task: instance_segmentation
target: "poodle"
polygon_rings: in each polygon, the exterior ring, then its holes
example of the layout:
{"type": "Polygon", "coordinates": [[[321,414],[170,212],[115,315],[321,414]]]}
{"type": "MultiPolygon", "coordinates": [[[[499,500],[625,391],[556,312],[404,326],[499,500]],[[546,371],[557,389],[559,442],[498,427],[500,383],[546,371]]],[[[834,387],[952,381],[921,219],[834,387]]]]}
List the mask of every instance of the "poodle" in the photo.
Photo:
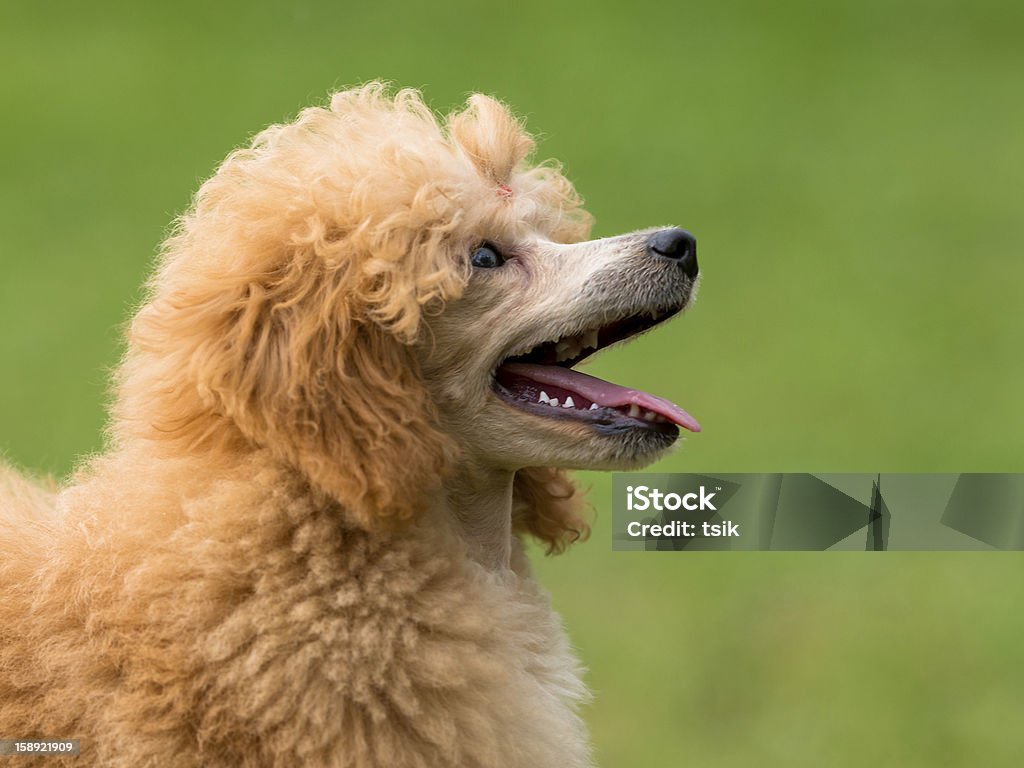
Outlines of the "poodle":
{"type": "Polygon", "coordinates": [[[648,330],[691,305],[698,278],[695,240],[684,229],[664,228],[587,241],[591,219],[557,165],[529,163],[534,142],[502,103],[474,94],[465,109],[442,120],[428,109],[417,92],[372,84],[334,94],[328,107],[305,109],[291,124],[271,126],[225,160],[172,230],[127,334],[126,352],[116,372],[106,446],[59,489],[0,470],[0,737],[79,738],[80,756],[11,758],[18,764],[131,767],[270,766],[569,768],[593,764],[578,708],[587,698],[580,669],[545,592],[531,576],[524,543],[531,536],[554,554],[589,531],[568,469],[635,469],[661,456],[695,420],[671,402],[574,371],[589,354],[648,330]]]}

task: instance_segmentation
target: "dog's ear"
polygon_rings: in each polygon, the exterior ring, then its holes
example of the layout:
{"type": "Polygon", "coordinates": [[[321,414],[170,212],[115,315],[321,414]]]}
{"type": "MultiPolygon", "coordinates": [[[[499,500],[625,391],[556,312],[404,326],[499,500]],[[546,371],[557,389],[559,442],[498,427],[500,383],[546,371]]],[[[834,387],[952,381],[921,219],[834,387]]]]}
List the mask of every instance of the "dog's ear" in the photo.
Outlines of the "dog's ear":
{"type": "Polygon", "coordinates": [[[168,295],[158,296],[138,314],[132,332],[133,347],[122,375],[122,404],[135,417],[140,408],[128,404],[141,388],[166,397],[149,402],[153,429],[158,436],[186,438],[190,450],[226,439],[235,432],[300,470],[314,488],[336,499],[367,526],[382,516],[404,518],[413,515],[439,481],[453,449],[436,425],[436,416],[408,344],[389,327],[371,319],[369,307],[353,298],[350,270],[315,259],[295,259],[286,267],[267,275],[211,280],[192,275],[168,295]],[[162,387],[144,379],[161,374],[162,387]],[[148,347],[160,357],[140,356],[148,347]]]}
{"type": "Polygon", "coordinates": [[[590,527],[582,512],[583,503],[581,495],[566,471],[562,469],[534,467],[520,470],[515,475],[513,494],[513,526],[516,533],[532,535],[545,545],[549,555],[563,552],[568,546],[589,536],[590,527]]]}
{"type": "MultiPolygon", "coordinates": [[[[312,260],[271,274],[242,280],[205,281],[194,276],[177,292],[154,299],[137,317],[132,334],[134,349],[125,365],[130,376],[134,355],[148,346],[159,353],[165,386],[154,390],[173,397],[152,408],[153,429],[162,436],[187,438],[190,450],[225,439],[235,428],[247,440],[299,469],[316,489],[338,500],[365,525],[382,516],[410,517],[438,483],[453,448],[437,427],[434,409],[421,380],[410,347],[389,328],[367,317],[367,307],[352,300],[347,271],[312,260]]],[[[147,387],[142,379],[124,380],[123,386],[147,387]]]]}

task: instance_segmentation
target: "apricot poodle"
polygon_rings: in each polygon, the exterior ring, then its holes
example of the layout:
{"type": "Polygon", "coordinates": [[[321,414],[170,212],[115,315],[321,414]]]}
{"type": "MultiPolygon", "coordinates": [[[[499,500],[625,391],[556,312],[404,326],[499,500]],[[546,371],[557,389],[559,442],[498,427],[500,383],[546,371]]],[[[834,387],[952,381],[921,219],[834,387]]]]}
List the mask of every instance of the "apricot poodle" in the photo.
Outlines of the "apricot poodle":
{"type": "Polygon", "coordinates": [[[292,124],[271,126],[221,164],[166,242],[118,369],[106,448],[60,489],[49,489],[6,469],[0,475],[0,738],[80,738],[80,757],[10,759],[21,765],[117,766],[575,767],[592,765],[578,707],[587,698],[579,668],[546,595],[531,577],[522,539],[533,535],[554,553],[588,533],[567,468],[635,468],[652,461],[697,423],[670,402],[575,372],[573,366],[594,351],[645,331],[690,305],[698,276],[695,242],[683,229],[656,229],[587,242],[590,221],[572,187],[555,166],[529,164],[533,142],[501,104],[476,94],[462,112],[440,121],[412,90],[392,96],[378,83],[335,94],[327,108],[307,108],[292,124]]]}

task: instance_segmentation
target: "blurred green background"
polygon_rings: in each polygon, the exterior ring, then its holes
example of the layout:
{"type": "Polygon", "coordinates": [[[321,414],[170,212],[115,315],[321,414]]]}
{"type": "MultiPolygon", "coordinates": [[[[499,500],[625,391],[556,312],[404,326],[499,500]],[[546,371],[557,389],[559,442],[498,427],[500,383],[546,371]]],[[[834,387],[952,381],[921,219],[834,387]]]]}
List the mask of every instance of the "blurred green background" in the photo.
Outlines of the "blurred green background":
{"type": "MultiPolygon", "coordinates": [[[[1018,1],[701,2],[335,3],[32,3],[1,0],[0,25],[0,450],[22,467],[64,474],[80,456],[100,447],[106,374],[117,358],[119,333],[167,226],[222,157],[254,132],[345,85],[379,77],[424,89],[430,103],[445,112],[476,89],[497,95],[518,109],[541,139],[541,155],[561,158],[596,216],[598,236],[672,222],[697,233],[705,282],[695,310],[674,325],[593,363],[591,371],[675,399],[694,414],[706,429],[656,468],[662,471],[1024,471],[1024,257],[1024,97],[1024,5],[1018,1]]],[[[1024,749],[1024,630],[1021,556],[1014,554],[611,554],[607,476],[586,475],[598,519],[591,543],[537,565],[587,666],[597,700],[586,711],[601,766],[1019,766],[1024,749]]]]}

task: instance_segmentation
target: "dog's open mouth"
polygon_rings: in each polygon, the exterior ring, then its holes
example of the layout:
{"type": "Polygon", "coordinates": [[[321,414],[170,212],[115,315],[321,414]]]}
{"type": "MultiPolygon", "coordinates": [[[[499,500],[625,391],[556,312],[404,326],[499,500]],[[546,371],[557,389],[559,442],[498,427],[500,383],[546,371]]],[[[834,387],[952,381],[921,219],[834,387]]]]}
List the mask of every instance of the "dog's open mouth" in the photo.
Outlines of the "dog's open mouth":
{"type": "Polygon", "coordinates": [[[604,326],[539,344],[524,354],[506,358],[496,370],[494,388],[498,395],[513,406],[540,416],[578,420],[609,427],[636,427],[675,433],[678,426],[694,432],[701,431],[698,422],[681,408],[667,400],[641,391],[627,388],[572,370],[574,366],[597,351],[643,333],[679,312],[677,308],[661,312],[653,311],[621,319],[604,326]]]}

